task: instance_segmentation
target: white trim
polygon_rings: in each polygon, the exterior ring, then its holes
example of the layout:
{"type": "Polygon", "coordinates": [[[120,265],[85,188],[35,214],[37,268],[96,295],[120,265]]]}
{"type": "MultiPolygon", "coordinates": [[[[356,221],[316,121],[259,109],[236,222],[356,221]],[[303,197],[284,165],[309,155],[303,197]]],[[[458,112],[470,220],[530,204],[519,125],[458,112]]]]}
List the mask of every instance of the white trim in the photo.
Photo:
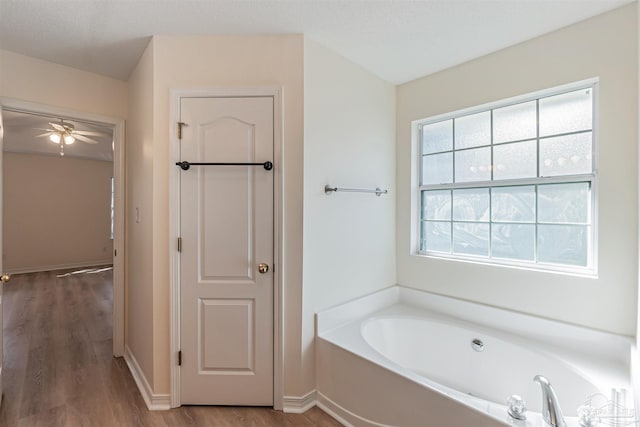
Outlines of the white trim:
{"type": "MultiPolygon", "coordinates": [[[[3,331],[3,326],[4,326],[2,317],[0,317],[0,405],[2,404],[3,392],[4,390],[2,378],[4,360],[3,331]]],[[[4,162],[3,158],[4,154],[2,150],[4,143],[4,134],[3,111],[1,103],[0,105],[0,172],[2,171],[2,166],[4,162]]],[[[3,188],[4,174],[0,173],[0,221],[3,219],[3,215],[2,211],[3,205],[3,188]]],[[[2,305],[2,300],[4,289],[4,283],[0,281],[0,316],[2,316],[4,312],[4,308],[2,305]]],[[[0,254],[4,253],[3,246],[3,232],[0,228],[0,254]]],[[[3,256],[0,260],[0,272],[2,272],[4,267],[3,262],[3,256]]]]}
{"type": "Polygon", "coordinates": [[[112,259],[107,259],[103,260],[89,261],[83,262],[41,266],[35,266],[11,269],[5,271],[9,274],[20,274],[40,272],[61,270],[70,269],[92,267],[96,267],[100,266],[111,265],[113,261],[112,259]]]}
{"type": "Polygon", "coordinates": [[[282,147],[283,118],[282,109],[282,89],[274,88],[270,90],[274,99],[274,129],[274,144],[273,148],[274,162],[274,188],[273,193],[274,225],[273,229],[274,261],[274,277],[273,300],[273,315],[274,335],[273,340],[274,356],[273,385],[274,389],[273,396],[273,408],[282,411],[284,403],[284,308],[283,261],[284,257],[283,250],[284,246],[282,240],[283,228],[283,212],[284,208],[283,195],[283,176],[284,154],[282,147]]]}
{"type": "Polygon", "coordinates": [[[376,422],[360,416],[344,408],[329,398],[325,395],[318,391],[317,394],[317,406],[346,427],[352,427],[355,425],[364,425],[374,427],[389,427],[388,425],[382,424],[376,422]]]}
{"type": "Polygon", "coordinates": [[[301,414],[316,406],[316,395],[317,391],[315,389],[302,396],[283,396],[283,406],[282,408],[283,412],[288,413],[301,414]]]}
{"type": "Polygon", "coordinates": [[[177,138],[176,124],[179,120],[181,97],[217,97],[268,96],[274,98],[274,145],[273,149],[274,161],[273,171],[274,175],[274,285],[273,294],[274,326],[273,407],[277,410],[283,409],[284,377],[284,343],[283,320],[284,300],[282,266],[283,254],[282,232],[283,228],[283,174],[284,154],[282,148],[282,131],[283,127],[282,102],[283,93],[281,87],[244,87],[242,88],[220,88],[172,89],[170,93],[170,121],[169,125],[170,139],[169,185],[169,201],[170,211],[169,216],[170,300],[170,362],[171,366],[170,387],[170,399],[171,407],[181,406],[180,393],[180,368],[177,363],[177,355],[180,348],[180,257],[177,248],[177,238],[180,233],[180,171],[174,164],[180,160],[180,144],[177,138]]]}
{"type": "Polygon", "coordinates": [[[125,345],[124,358],[134,380],[149,410],[166,410],[170,409],[170,398],[168,394],[153,394],[152,390],[146,378],[135,357],[128,346],[129,345],[125,345]]]}
{"type": "Polygon", "coordinates": [[[0,106],[29,113],[37,112],[62,118],[75,119],[105,125],[113,126],[114,155],[113,164],[115,183],[115,226],[114,249],[119,254],[107,263],[113,263],[114,268],[113,274],[113,356],[120,356],[124,354],[125,320],[125,298],[124,285],[125,267],[124,263],[125,257],[125,157],[125,119],[96,114],[77,111],[64,108],[5,97],[0,97],[0,106]]]}
{"type": "Polygon", "coordinates": [[[169,125],[170,139],[169,186],[169,246],[170,270],[169,274],[170,286],[169,304],[170,312],[170,400],[172,408],[179,407],[181,403],[180,394],[180,370],[177,357],[180,350],[180,257],[177,247],[177,239],[180,235],[180,173],[174,165],[180,158],[180,144],[176,134],[180,113],[180,99],[182,95],[171,90],[170,111],[170,121],[169,125]]]}
{"type": "Polygon", "coordinates": [[[113,272],[113,356],[123,356],[125,348],[125,251],[125,220],[126,187],[125,156],[125,120],[120,120],[114,127],[114,157],[113,161],[114,185],[114,207],[113,272]]]}
{"type": "Polygon", "coordinates": [[[525,94],[490,102],[472,107],[461,109],[425,118],[412,121],[412,126],[417,126],[459,117],[481,112],[488,110],[500,108],[538,99],[560,94],[576,90],[585,89],[596,85],[600,82],[598,77],[594,77],[576,82],[565,84],[525,94]]]}

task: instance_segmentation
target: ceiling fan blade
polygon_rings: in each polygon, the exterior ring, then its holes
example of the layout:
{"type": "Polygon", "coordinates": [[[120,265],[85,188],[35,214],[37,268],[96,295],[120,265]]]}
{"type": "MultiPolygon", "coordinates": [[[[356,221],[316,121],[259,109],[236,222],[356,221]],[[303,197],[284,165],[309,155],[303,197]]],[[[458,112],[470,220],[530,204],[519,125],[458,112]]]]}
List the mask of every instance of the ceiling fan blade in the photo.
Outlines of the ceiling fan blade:
{"type": "Polygon", "coordinates": [[[37,137],[46,137],[50,135],[51,135],[52,132],[48,132],[38,135],[35,136],[37,137]]]}
{"type": "Polygon", "coordinates": [[[73,135],[76,139],[82,141],[86,143],[92,144],[96,144],[99,142],[85,136],[78,134],[75,132],[74,131],[73,135]]]}
{"type": "Polygon", "coordinates": [[[54,122],[49,122],[49,125],[56,130],[61,132],[65,132],[66,130],[64,126],[62,124],[54,122]]]}
{"type": "Polygon", "coordinates": [[[108,134],[103,132],[90,131],[74,130],[73,133],[75,135],[94,136],[105,136],[108,134]]]}

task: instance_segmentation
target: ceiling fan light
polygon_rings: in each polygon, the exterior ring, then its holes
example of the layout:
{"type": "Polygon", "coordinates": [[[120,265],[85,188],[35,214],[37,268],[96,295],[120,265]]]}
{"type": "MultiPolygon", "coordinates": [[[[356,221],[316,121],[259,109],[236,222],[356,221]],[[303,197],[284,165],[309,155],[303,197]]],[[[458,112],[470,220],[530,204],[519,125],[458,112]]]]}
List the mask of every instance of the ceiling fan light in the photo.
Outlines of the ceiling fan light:
{"type": "Polygon", "coordinates": [[[55,143],[58,144],[60,143],[61,139],[61,135],[58,133],[51,133],[49,136],[50,141],[55,143]]]}
{"type": "Polygon", "coordinates": [[[75,141],[75,137],[72,135],[67,133],[67,134],[64,135],[64,140],[65,144],[69,145],[74,143],[75,141]]]}

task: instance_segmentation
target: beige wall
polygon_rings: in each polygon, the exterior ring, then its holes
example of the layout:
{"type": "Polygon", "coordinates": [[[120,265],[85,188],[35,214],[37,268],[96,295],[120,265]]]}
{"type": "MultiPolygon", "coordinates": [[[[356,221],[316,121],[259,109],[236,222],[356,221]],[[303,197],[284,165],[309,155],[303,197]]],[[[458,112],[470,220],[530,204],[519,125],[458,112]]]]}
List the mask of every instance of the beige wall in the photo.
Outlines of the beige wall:
{"type": "Polygon", "coordinates": [[[0,97],[5,97],[88,113],[98,114],[118,118],[127,118],[127,87],[125,82],[114,79],[10,52],[5,50],[0,50],[0,97]]]}
{"type": "Polygon", "coordinates": [[[304,55],[304,234],[302,337],[303,368],[300,372],[304,385],[303,391],[307,392],[315,388],[314,367],[314,314],[322,309],[395,284],[395,87],[335,53],[310,40],[305,38],[304,55]],[[327,196],[323,190],[325,184],[348,187],[389,189],[389,194],[378,197],[371,194],[338,193],[327,196]]]}
{"type": "MultiPolygon", "coordinates": [[[[145,118],[144,129],[136,140],[127,141],[140,146],[136,149],[151,165],[142,173],[128,177],[128,188],[140,188],[140,192],[129,196],[129,216],[135,206],[140,206],[142,222],[147,224],[141,232],[142,244],[128,253],[129,269],[137,268],[132,261],[144,251],[149,251],[151,258],[150,264],[144,265],[137,277],[129,276],[128,288],[145,288],[145,302],[129,299],[128,311],[132,316],[140,310],[145,319],[140,324],[140,335],[128,337],[128,343],[138,361],[141,357],[135,351],[152,351],[151,367],[142,367],[155,393],[168,393],[169,389],[169,203],[169,182],[170,152],[169,139],[170,121],[169,110],[171,89],[226,87],[281,87],[283,92],[283,127],[284,223],[284,251],[283,276],[287,303],[285,315],[285,338],[288,343],[298,343],[296,352],[285,354],[287,370],[285,374],[286,390],[294,392],[305,387],[298,385],[300,358],[300,328],[302,264],[302,169],[303,83],[302,36],[293,35],[271,36],[210,36],[188,37],[156,36],[153,40],[151,57],[143,58],[143,76],[133,78],[130,82],[132,117],[139,117],[145,107],[153,103],[153,116],[145,118]],[[153,100],[149,100],[149,81],[150,77],[153,81],[153,100]],[[149,133],[148,120],[153,121],[153,131],[149,133]],[[152,310],[152,323],[148,322],[148,309],[152,310]],[[151,339],[153,348],[143,350],[151,339]]],[[[130,324],[137,320],[129,318],[130,324]]]]}
{"type": "Polygon", "coordinates": [[[424,78],[399,86],[397,90],[397,163],[398,197],[397,255],[399,284],[622,334],[635,335],[638,273],[638,126],[638,85],[637,6],[636,2],[622,8],[424,78]],[[599,160],[598,227],[599,277],[589,278],[426,258],[410,254],[411,198],[417,193],[411,189],[411,121],[593,77],[600,79],[597,103],[597,143],[599,160]]]}
{"type": "Polygon", "coordinates": [[[154,323],[152,298],[153,292],[153,223],[152,207],[154,147],[153,124],[153,41],[151,41],[131,75],[128,83],[129,89],[129,119],[126,129],[126,214],[126,303],[126,332],[125,342],[135,357],[148,381],[153,380],[153,335],[154,323]]]}
{"type": "Polygon", "coordinates": [[[4,153],[3,164],[3,251],[4,269],[9,272],[43,271],[60,268],[111,263],[112,243],[110,236],[110,215],[112,163],[74,158],[12,153],[4,153]]]}

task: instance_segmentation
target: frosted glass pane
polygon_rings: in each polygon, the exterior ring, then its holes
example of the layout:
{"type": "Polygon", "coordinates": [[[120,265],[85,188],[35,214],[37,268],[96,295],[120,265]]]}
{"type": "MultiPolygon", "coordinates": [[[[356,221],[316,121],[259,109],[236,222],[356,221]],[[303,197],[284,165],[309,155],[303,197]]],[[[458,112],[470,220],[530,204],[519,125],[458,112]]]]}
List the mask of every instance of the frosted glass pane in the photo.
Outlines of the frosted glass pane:
{"type": "Polygon", "coordinates": [[[536,138],[537,134],[536,125],[536,101],[531,101],[494,110],[493,117],[493,121],[494,143],[514,141],[536,138]]]}
{"type": "Polygon", "coordinates": [[[536,140],[495,146],[494,147],[494,160],[493,180],[537,177],[537,153],[536,140]]]}
{"type": "Polygon", "coordinates": [[[466,254],[482,256],[488,256],[489,252],[489,225],[485,223],[454,223],[453,228],[453,252],[459,254],[466,254]]]}
{"type": "Polygon", "coordinates": [[[443,252],[450,253],[451,251],[451,222],[436,222],[426,221],[422,223],[422,230],[421,249],[427,251],[443,252]]]}
{"type": "Polygon", "coordinates": [[[559,134],[592,129],[592,90],[589,88],[540,99],[539,103],[540,115],[540,136],[556,135],[559,134]]]}
{"type": "Polygon", "coordinates": [[[538,260],[542,262],[581,266],[587,266],[588,258],[588,246],[590,227],[585,226],[538,225],[538,260]]]}
{"type": "Polygon", "coordinates": [[[592,132],[577,134],[560,137],[546,138],[540,140],[540,172],[541,176],[553,176],[579,174],[592,172],[592,132]]]}
{"type": "Polygon", "coordinates": [[[456,182],[465,182],[487,180],[487,181],[491,179],[491,172],[490,168],[491,158],[490,147],[474,149],[455,152],[455,160],[456,164],[455,177],[456,182]]]}
{"type": "Polygon", "coordinates": [[[439,154],[423,156],[422,173],[422,185],[435,184],[450,183],[452,182],[453,168],[453,153],[442,153],[444,154],[439,154]]]}
{"type": "Polygon", "coordinates": [[[590,198],[589,183],[571,183],[567,184],[560,184],[538,185],[538,221],[552,223],[572,223],[589,224],[590,203],[590,198]]]}
{"type": "Polygon", "coordinates": [[[438,190],[434,191],[422,191],[422,220],[451,220],[451,190],[438,190]]]}
{"type": "Polygon", "coordinates": [[[492,204],[492,221],[503,222],[535,222],[535,186],[517,186],[515,187],[508,187],[494,188],[491,190],[492,204]]]}
{"type": "Polygon", "coordinates": [[[453,190],[453,219],[460,221],[489,221],[489,188],[481,188],[479,189],[463,189],[453,190]]]}
{"type": "Polygon", "coordinates": [[[494,224],[492,227],[492,257],[520,260],[534,260],[535,237],[535,225],[531,224],[494,224]]]}
{"type": "Polygon", "coordinates": [[[477,146],[488,145],[491,143],[490,134],[491,127],[490,120],[490,111],[484,112],[458,118],[455,121],[455,149],[469,148],[477,146]]]}
{"type": "Polygon", "coordinates": [[[453,121],[451,120],[441,122],[435,123],[423,126],[422,131],[422,154],[428,154],[438,152],[453,150],[453,121]]]}

